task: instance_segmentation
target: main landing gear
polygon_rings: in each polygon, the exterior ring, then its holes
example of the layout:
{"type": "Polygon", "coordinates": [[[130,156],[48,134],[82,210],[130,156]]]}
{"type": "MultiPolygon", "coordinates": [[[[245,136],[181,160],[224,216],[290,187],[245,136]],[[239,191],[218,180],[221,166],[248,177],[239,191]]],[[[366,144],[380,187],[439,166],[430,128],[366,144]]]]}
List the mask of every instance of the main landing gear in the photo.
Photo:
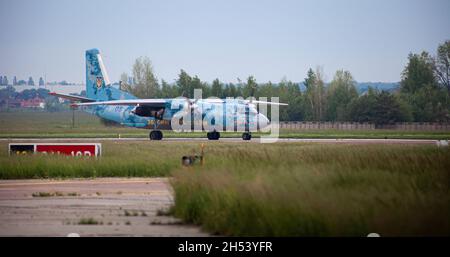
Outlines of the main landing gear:
{"type": "Polygon", "coordinates": [[[208,132],[207,135],[208,140],[218,140],[220,137],[220,133],[216,131],[212,131],[214,132],[208,132]]]}
{"type": "Polygon", "coordinates": [[[152,130],[149,135],[149,138],[152,140],[161,140],[163,137],[163,133],[159,130],[152,130]]]}
{"type": "Polygon", "coordinates": [[[151,140],[162,140],[163,136],[163,133],[159,130],[157,130],[158,124],[158,119],[155,119],[154,123],[153,124],[153,129],[149,134],[150,141],[151,140]]]}
{"type": "Polygon", "coordinates": [[[249,140],[251,140],[251,136],[252,137],[250,132],[246,132],[242,134],[242,139],[246,141],[249,140]]]}
{"type": "MultiPolygon", "coordinates": [[[[220,137],[220,133],[216,131],[212,131],[214,132],[208,132],[207,135],[208,140],[218,140],[220,137]]],[[[244,132],[242,135],[242,139],[246,141],[251,140],[252,136],[250,132],[244,132]]]]}

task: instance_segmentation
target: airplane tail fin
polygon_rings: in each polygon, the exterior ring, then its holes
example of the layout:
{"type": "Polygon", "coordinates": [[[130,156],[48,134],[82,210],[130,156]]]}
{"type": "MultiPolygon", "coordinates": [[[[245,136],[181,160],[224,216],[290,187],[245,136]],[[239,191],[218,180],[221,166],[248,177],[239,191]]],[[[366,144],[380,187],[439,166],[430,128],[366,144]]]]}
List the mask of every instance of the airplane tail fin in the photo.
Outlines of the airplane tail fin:
{"type": "Polygon", "coordinates": [[[137,98],[126,92],[120,90],[111,86],[111,83],[103,62],[102,58],[98,49],[91,49],[86,51],[86,96],[89,98],[99,101],[116,100],[131,99],[137,98]]]}

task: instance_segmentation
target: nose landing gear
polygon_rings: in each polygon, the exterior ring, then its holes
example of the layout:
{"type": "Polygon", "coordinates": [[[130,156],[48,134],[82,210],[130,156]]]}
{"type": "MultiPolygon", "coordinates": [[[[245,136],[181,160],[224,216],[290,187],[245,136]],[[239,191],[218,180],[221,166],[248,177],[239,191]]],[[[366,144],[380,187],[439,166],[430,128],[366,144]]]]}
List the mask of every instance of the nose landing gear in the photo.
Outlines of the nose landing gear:
{"type": "Polygon", "coordinates": [[[218,140],[220,137],[220,133],[216,131],[212,131],[214,132],[208,132],[207,135],[208,140],[218,140]]]}
{"type": "Polygon", "coordinates": [[[246,132],[242,134],[242,139],[246,141],[249,140],[251,140],[251,136],[252,137],[250,132],[246,132]]]}

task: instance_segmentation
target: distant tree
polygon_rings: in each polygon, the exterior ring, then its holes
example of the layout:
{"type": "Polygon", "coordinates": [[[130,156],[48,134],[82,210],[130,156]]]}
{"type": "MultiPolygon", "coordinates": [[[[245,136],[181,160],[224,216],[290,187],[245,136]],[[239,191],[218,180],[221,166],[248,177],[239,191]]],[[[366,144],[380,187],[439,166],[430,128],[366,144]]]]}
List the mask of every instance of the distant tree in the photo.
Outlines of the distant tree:
{"type": "Polygon", "coordinates": [[[5,88],[0,89],[0,100],[6,100],[11,98],[15,98],[17,94],[14,87],[10,86],[8,86],[5,88]]]}
{"type": "Polygon", "coordinates": [[[152,65],[150,59],[147,57],[140,57],[136,59],[136,60],[133,66],[133,72],[134,82],[132,86],[132,93],[136,96],[140,98],[152,98],[156,97],[159,86],[156,76],[154,74],[152,65]]]}
{"type": "Polygon", "coordinates": [[[17,85],[25,85],[28,83],[24,80],[19,80],[17,85]]]}
{"type": "Polygon", "coordinates": [[[420,55],[418,54],[409,54],[408,59],[408,63],[403,72],[402,73],[402,79],[400,87],[402,93],[413,94],[421,90],[424,86],[429,85],[433,87],[437,86],[433,71],[434,66],[433,61],[431,57],[427,52],[423,51],[420,55]]]}
{"type": "Polygon", "coordinates": [[[349,120],[349,106],[352,100],[358,97],[358,94],[355,87],[356,83],[353,78],[349,71],[338,70],[336,73],[327,90],[327,120],[334,121],[344,121],[349,120]]]}
{"type": "Polygon", "coordinates": [[[274,84],[270,81],[267,83],[265,83],[258,85],[258,90],[255,95],[257,97],[266,97],[269,99],[273,96],[277,96],[279,95],[275,95],[277,91],[277,89],[274,84]]]}
{"type": "Polygon", "coordinates": [[[69,109],[68,105],[62,104],[59,102],[58,98],[54,97],[48,97],[44,99],[45,105],[45,110],[49,112],[56,112],[69,109]]]}
{"type": "Polygon", "coordinates": [[[373,122],[375,114],[375,108],[377,100],[377,92],[371,87],[369,87],[367,92],[357,98],[353,99],[350,105],[350,114],[351,120],[358,122],[373,122]]]}
{"type": "Polygon", "coordinates": [[[404,113],[401,106],[399,102],[395,96],[385,91],[380,92],[382,93],[377,94],[374,109],[374,115],[373,120],[375,124],[393,124],[399,121],[405,121],[409,120],[408,113],[404,113]]]}
{"type": "Polygon", "coordinates": [[[179,96],[177,91],[176,88],[175,88],[169,84],[164,80],[161,80],[161,85],[160,96],[158,97],[165,98],[174,98],[178,96],[179,96]]]}
{"type": "Polygon", "coordinates": [[[48,97],[52,97],[54,96],[49,96],[48,93],[51,92],[47,89],[42,88],[38,88],[36,91],[37,93],[37,97],[42,98],[40,99],[44,99],[48,97]]]}
{"type": "Polygon", "coordinates": [[[216,78],[213,82],[211,88],[211,95],[215,97],[222,98],[223,98],[223,84],[216,78]]]}
{"type": "Polygon", "coordinates": [[[242,89],[242,96],[245,98],[247,98],[251,96],[255,96],[255,93],[256,95],[258,89],[258,85],[254,76],[250,76],[247,78],[247,82],[243,84],[242,89]]]}
{"type": "Polygon", "coordinates": [[[280,102],[287,103],[289,106],[284,106],[279,109],[280,113],[280,121],[296,121],[303,120],[302,101],[302,94],[298,84],[294,83],[283,78],[279,83],[277,87],[276,87],[270,83],[272,87],[271,91],[272,91],[273,96],[277,96],[280,98],[280,102]]]}
{"type": "Polygon", "coordinates": [[[17,85],[17,79],[15,75],[13,78],[13,85],[17,85]]]}
{"type": "Polygon", "coordinates": [[[447,103],[447,97],[446,90],[439,86],[434,73],[435,69],[433,60],[427,52],[423,52],[420,54],[410,54],[408,57],[408,63],[402,73],[402,78],[400,86],[401,97],[411,106],[413,115],[415,121],[444,121],[449,119],[449,107],[447,103]]]}
{"type": "Polygon", "coordinates": [[[232,83],[229,83],[225,85],[224,93],[223,96],[224,98],[229,97],[235,97],[239,96],[237,94],[236,86],[232,83]]]}
{"type": "Polygon", "coordinates": [[[178,93],[186,97],[192,98],[193,96],[192,80],[192,78],[187,72],[182,69],[181,70],[179,76],[178,74],[178,79],[176,80],[176,84],[178,89],[178,93]]]}
{"type": "Polygon", "coordinates": [[[435,67],[435,72],[440,84],[445,88],[447,89],[447,94],[450,94],[450,40],[447,40],[442,44],[438,46],[437,54],[434,69],[435,67]]]}
{"type": "Polygon", "coordinates": [[[202,93],[204,98],[206,98],[210,96],[210,92],[209,91],[210,89],[205,82],[204,84],[197,75],[192,78],[190,86],[189,85],[190,90],[189,97],[193,98],[194,96],[194,90],[197,89],[202,89],[202,93]]]}
{"type": "Polygon", "coordinates": [[[370,122],[378,125],[387,124],[392,124],[396,122],[408,121],[412,121],[412,114],[409,106],[400,98],[386,91],[379,92],[369,87],[369,90],[363,95],[358,98],[353,99],[350,105],[350,116],[353,121],[360,122],[370,122]]]}
{"type": "Polygon", "coordinates": [[[25,100],[27,100],[35,98],[37,95],[37,93],[35,89],[26,89],[24,90],[17,95],[17,98],[25,100]]]}
{"type": "Polygon", "coordinates": [[[39,86],[44,86],[44,81],[42,77],[40,77],[39,80],[39,86]]]}
{"type": "Polygon", "coordinates": [[[119,88],[121,90],[126,91],[132,93],[132,84],[129,83],[130,79],[127,73],[122,73],[120,77],[119,88]]]}
{"type": "Polygon", "coordinates": [[[34,86],[34,82],[32,77],[30,75],[27,85],[34,86]]]}
{"type": "Polygon", "coordinates": [[[308,70],[307,77],[304,82],[306,89],[304,100],[304,104],[305,102],[307,107],[305,114],[305,117],[309,120],[322,121],[324,118],[325,107],[326,101],[326,94],[323,77],[323,72],[321,67],[318,67],[315,72],[311,68],[308,70]]]}

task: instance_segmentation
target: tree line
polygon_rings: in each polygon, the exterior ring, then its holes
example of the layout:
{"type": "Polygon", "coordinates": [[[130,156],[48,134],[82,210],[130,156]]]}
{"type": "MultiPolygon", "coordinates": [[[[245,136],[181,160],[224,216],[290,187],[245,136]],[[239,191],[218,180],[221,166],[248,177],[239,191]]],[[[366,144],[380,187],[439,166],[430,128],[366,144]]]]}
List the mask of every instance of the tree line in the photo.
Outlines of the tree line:
{"type": "Polygon", "coordinates": [[[280,108],[280,121],[342,121],[369,122],[377,124],[387,124],[406,121],[429,122],[448,122],[450,118],[450,84],[449,80],[450,68],[450,39],[438,46],[436,55],[432,56],[425,51],[419,54],[409,54],[408,61],[401,75],[400,87],[392,91],[382,91],[372,88],[360,95],[356,88],[356,83],[350,71],[340,70],[336,71],[330,83],[325,83],[322,68],[309,69],[306,77],[302,83],[306,90],[300,90],[300,84],[284,79],[277,83],[257,83],[254,77],[250,76],[244,81],[238,80],[238,83],[224,83],[217,79],[209,83],[202,81],[197,75],[191,76],[185,70],[181,70],[175,83],[169,83],[164,80],[158,81],[149,58],[144,56],[136,59],[132,69],[132,77],[125,73],[121,74],[121,88],[141,98],[172,98],[180,96],[193,97],[194,88],[202,88],[204,98],[212,96],[221,98],[232,97],[269,97],[278,96],[281,102],[289,103],[289,106],[280,108]]]}

